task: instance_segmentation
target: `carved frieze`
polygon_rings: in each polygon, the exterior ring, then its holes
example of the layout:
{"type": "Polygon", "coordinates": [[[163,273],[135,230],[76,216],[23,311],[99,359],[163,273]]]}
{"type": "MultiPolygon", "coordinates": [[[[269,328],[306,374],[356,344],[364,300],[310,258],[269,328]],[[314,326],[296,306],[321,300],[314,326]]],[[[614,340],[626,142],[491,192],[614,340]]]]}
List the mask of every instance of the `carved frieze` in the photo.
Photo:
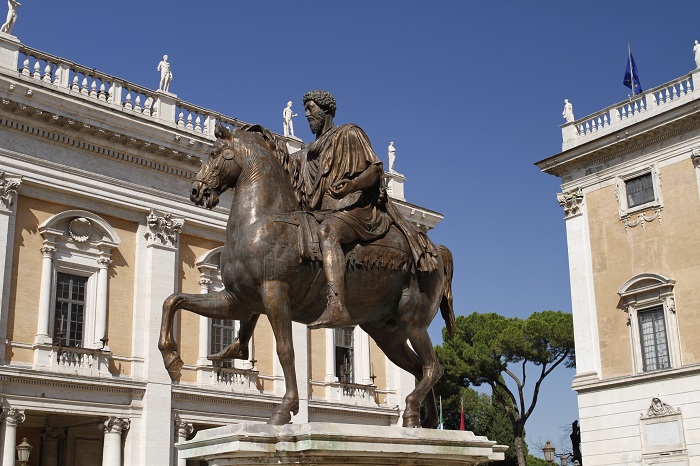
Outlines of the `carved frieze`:
{"type": "Polygon", "coordinates": [[[130,419],[121,418],[110,416],[103,423],[105,433],[118,433],[120,434],[130,428],[130,419]]]}
{"type": "Polygon", "coordinates": [[[166,246],[173,247],[177,244],[178,237],[184,224],[184,219],[174,219],[170,213],[158,213],[152,208],[147,218],[147,224],[148,230],[145,235],[149,243],[166,246]]]}
{"type": "Polygon", "coordinates": [[[584,196],[582,189],[578,188],[579,189],[557,193],[557,202],[563,207],[566,219],[581,215],[581,207],[583,202],[584,196]]]}
{"type": "Polygon", "coordinates": [[[664,402],[660,398],[656,397],[652,399],[650,407],[647,409],[646,413],[642,413],[641,418],[643,419],[652,417],[659,416],[671,415],[680,413],[680,408],[674,408],[664,402]]]}
{"type": "Polygon", "coordinates": [[[4,171],[0,171],[0,208],[6,210],[10,210],[14,202],[14,198],[17,194],[18,189],[21,181],[18,179],[7,179],[6,173],[4,171]]]}

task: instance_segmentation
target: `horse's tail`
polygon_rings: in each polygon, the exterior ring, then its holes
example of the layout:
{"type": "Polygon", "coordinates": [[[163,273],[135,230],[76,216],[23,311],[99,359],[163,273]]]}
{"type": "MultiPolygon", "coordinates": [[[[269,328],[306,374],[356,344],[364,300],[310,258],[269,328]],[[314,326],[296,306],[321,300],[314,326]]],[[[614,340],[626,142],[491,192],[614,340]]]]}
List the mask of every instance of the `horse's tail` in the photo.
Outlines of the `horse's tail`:
{"type": "Polygon", "coordinates": [[[445,322],[449,337],[453,337],[456,330],[455,316],[453,306],[452,279],[453,279],[454,265],[452,253],[445,245],[439,245],[438,250],[442,260],[443,264],[445,280],[444,281],[443,295],[440,305],[441,314],[445,322]]]}

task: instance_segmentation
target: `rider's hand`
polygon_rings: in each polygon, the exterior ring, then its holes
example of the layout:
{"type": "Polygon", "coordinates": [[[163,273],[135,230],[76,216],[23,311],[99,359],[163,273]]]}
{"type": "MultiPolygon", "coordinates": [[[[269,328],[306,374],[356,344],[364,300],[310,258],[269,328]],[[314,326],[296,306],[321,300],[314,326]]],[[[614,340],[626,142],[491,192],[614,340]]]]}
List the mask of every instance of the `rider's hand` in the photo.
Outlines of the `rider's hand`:
{"type": "Polygon", "coordinates": [[[339,199],[355,191],[355,189],[353,181],[348,179],[344,179],[339,181],[329,188],[329,192],[332,197],[336,199],[339,199]]]}

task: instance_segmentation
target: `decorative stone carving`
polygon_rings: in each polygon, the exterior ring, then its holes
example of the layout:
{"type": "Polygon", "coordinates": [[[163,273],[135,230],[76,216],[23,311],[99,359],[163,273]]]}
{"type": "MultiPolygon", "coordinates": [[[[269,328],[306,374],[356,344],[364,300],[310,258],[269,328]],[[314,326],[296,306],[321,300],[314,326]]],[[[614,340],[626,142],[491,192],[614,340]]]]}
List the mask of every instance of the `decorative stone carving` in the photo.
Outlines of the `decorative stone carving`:
{"type": "Polygon", "coordinates": [[[581,207],[584,197],[582,189],[578,187],[578,189],[557,194],[557,201],[564,209],[565,217],[566,219],[581,215],[581,207]]]}
{"type": "Polygon", "coordinates": [[[48,426],[41,429],[41,436],[43,440],[50,441],[60,441],[64,439],[66,434],[65,428],[57,427],[50,427],[48,426]]]}
{"type": "Polygon", "coordinates": [[[569,99],[565,99],[564,102],[564,109],[562,113],[562,115],[566,122],[567,123],[573,122],[575,120],[573,110],[572,104],[567,100],[569,99]]]}
{"type": "Polygon", "coordinates": [[[652,399],[651,404],[646,413],[642,413],[641,416],[642,419],[651,417],[669,415],[680,414],[680,408],[674,408],[661,400],[657,397],[652,399]]]}
{"type": "Polygon", "coordinates": [[[630,220],[630,218],[625,218],[621,219],[621,221],[625,227],[625,232],[629,228],[633,228],[640,225],[644,228],[644,224],[658,219],[659,223],[661,223],[661,209],[657,208],[654,214],[648,216],[642,212],[636,216],[636,220],[630,220]]]}
{"type": "Polygon", "coordinates": [[[6,174],[3,170],[0,174],[0,207],[4,207],[4,209],[9,210],[12,206],[14,201],[14,197],[17,193],[20,184],[20,180],[9,180],[6,178],[6,174]]]}
{"type": "Polygon", "coordinates": [[[190,435],[191,435],[194,430],[193,424],[183,420],[178,417],[175,420],[175,427],[179,438],[186,439],[190,435]]]}
{"type": "Polygon", "coordinates": [[[8,11],[5,23],[0,27],[0,31],[7,34],[11,34],[16,21],[17,15],[17,10],[21,5],[18,1],[14,0],[8,0],[8,11]]]}
{"type": "Polygon", "coordinates": [[[291,137],[295,137],[294,132],[293,122],[292,118],[298,116],[292,112],[292,101],[289,101],[283,111],[283,126],[284,136],[291,137]]]}
{"type": "Polygon", "coordinates": [[[24,422],[26,418],[25,413],[24,415],[24,410],[19,410],[15,408],[11,408],[4,413],[3,414],[1,419],[9,426],[16,426],[20,423],[24,422]]]}
{"type": "Polygon", "coordinates": [[[693,163],[695,168],[696,168],[700,167],[700,148],[693,148],[691,151],[691,159],[693,163]]]}
{"type": "Polygon", "coordinates": [[[130,419],[121,418],[110,416],[103,423],[104,433],[122,433],[130,428],[130,419]]]}
{"type": "Polygon", "coordinates": [[[395,173],[395,168],[394,168],[396,156],[396,150],[394,146],[394,142],[392,141],[391,141],[388,147],[388,155],[389,171],[393,173],[394,171],[395,173]]]}
{"type": "Polygon", "coordinates": [[[76,242],[81,243],[87,241],[89,238],[92,230],[92,226],[89,220],[83,217],[76,217],[69,225],[69,234],[72,239],[76,242]]]}
{"type": "Polygon", "coordinates": [[[698,41],[699,40],[695,40],[693,49],[695,62],[696,64],[696,68],[700,68],[700,45],[698,41]]]}
{"type": "Polygon", "coordinates": [[[170,83],[171,83],[172,79],[171,65],[168,61],[168,55],[164,55],[162,61],[158,64],[157,69],[161,74],[159,85],[159,90],[161,91],[168,92],[170,83]]]}
{"type": "Polygon", "coordinates": [[[147,217],[147,225],[149,230],[145,235],[150,244],[158,244],[173,247],[177,242],[178,236],[184,224],[184,219],[173,219],[171,213],[165,213],[161,215],[157,214],[153,208],[147,217]]]}

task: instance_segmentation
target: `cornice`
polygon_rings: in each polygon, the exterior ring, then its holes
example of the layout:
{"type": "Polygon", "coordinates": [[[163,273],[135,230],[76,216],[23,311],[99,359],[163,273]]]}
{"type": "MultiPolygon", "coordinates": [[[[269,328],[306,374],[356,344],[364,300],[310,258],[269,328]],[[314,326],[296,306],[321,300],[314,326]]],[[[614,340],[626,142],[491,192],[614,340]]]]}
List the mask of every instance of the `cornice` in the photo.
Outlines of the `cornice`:
{"type": "Polygon", "coordinates": [[[83,376],[72,378],[63,374],[58,374],[54,372],[49,372],[30,370],[13,370],[17,373],[9,373],[5,370],[0,370],[0,383],[4,384],[25,385],[30,385],[58,389],[66,389],[80,391],[102,392],[140,397],[144,395],[146,388],[146,384],[130,381],[118,381],[112,378],[108,380],[101,378],[94,378],[83,376]]]}
{"type": "Polygon", "coordinates": [[[57,143],[73,147],[134,164],[141,167],[163,172],[187,179],[192,179],[198,168],[210,145],[191,140],[189,145],[200,150],[186,150],[182,148],[175,148],[159,143],[126,135],[99,127],[94,124],[66,117],[13,101],[3,97],[0,101],[0,109],[15,115],[28,117],[33,124],[5,115],[0,117],[0,126],[21,132],[57,143]],[[131,151],[116,150],[78,138],[77,134],[88,135],[96,139],[105,141],[110,147],[114,147],[115,143],[131,151]],[[178,167],[163,161],[155,161],[143,156],[143,154],[152,154],[164,159],[172,157],[185,167],[178,167]],[[42,123],[51,129],[41,127],[38,122],[42,123]]]}
{"type": "Polygon", "coordinates": [[[646,384],[655,381],[659,381],[671,379],[677,379],[681,377],[695,377],[700,376],[700,364],[694,364],[679,368],[612,378],[600,380],[597,376],[592,373],[586,374],[582,377],[578,379],[575,377],[571,388],[581,394],[619,388],[636,386],[642,384],[646,384]]]}
{"type": "Polygon", "coordinates": [[[640,123],[641,127],[638,133],[630,135],[635,127],[631,126],[605,136],[538,162],[536,164],[542,171],[562,178],[564,182],[571,181],[566,178],[576,171],[605,164],[628,154],[662,142],[700,128],[700,114],[695,108],[696,104],[692,102],[688,104],[689,112],[669,121],[663,121],[648,129],[644,129],[643,126],[653,125],[655,118],[640,123]]]}

